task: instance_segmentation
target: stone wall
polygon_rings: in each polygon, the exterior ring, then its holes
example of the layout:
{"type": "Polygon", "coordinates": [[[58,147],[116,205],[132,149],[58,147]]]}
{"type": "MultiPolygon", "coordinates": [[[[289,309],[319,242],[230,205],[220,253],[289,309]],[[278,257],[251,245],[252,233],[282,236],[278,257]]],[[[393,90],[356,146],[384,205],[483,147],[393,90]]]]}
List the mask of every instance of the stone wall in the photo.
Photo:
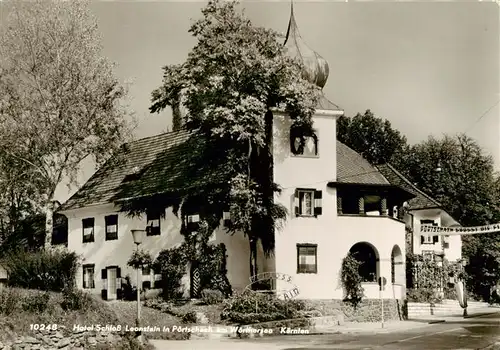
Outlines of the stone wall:
{"type": "MultiPolygon", "coordinates": [[[[378,299],[367,299],[363,300],[355,307],[350,304],[337,299],[330,300],[306,300],[307,305],[319,311],[324,316],[336,315],[342,313],[346,322],[377,322],[381,320],[381,301],[378,299]]],[[[388,299],[384,299],[384,320],[404,320],[403,300],[388,299]]]]}
{"type": "Polygon", "coordinates": [[[128,340],[116,333],[106,332],[84,331],[76,331],[72,332],[63,328],[57,331],[35,331],[32,336],[22,336],[8,343],[0,343],[0,350],[51,350],[56,349],[60,350],[109,349],[121,349],[121,344],[128,343],[128,340]]]}

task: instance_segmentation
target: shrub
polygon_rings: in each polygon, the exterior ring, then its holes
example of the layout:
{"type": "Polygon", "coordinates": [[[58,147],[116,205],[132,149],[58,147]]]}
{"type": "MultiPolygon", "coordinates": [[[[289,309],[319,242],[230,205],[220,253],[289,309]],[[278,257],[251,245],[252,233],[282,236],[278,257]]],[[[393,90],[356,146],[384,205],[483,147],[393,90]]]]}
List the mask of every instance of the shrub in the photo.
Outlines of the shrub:
{"type": "Polygon", "coordinates": [[[299,318],[303,316],[302,312],[307,310],[305,303],[299,300],[281,300],[272,295],[262,293],[247,292],[234,296],[225,302],[224,308],[221,314],[221,318],[229,320],[234,322],[243,324],[299,318]]]}
{"type": "Polygon", "coordinates": [[[75,281],[75,277],[78,264],[78,256],[73,252],[63,251],[43,250],[36,252],[27,252],[19,250],[8,254],[3,258],[1,262],[9,274],[8,282],[10,286],[28,289],[39,289],[39,290],[60,292],[68,285],[73,285],[75,281]]]}
{"type": "Polygon", "coordinates": [[[431,303],[431,304],[442,301],[441,300],[441,299],[437,294],[435,289],[431,288],[415,288],[411,289],[408,289],[407,294],[407,298],[409,302],[431,303]]]}
{"type": "Polygon", "coordinates": [[[197,315],[195,311],[187,311],[181,318],[183,323],[196,323],[197,321],[197,315]]]}
{"type": "Polygon", "coordinates": [[[17,309],[19,298],[18,292],[17,294],[14,289],[10,288],[3,288],[0,292],[0,314],[8,316],[14,313],[17,309]]]}
{"type": "Polygon", "coordinates": [[[221,291],[218,290],[204,289],[201,293],[202,302],[207,305],[212,305],[222,303],[224,300],[224,296],[221,291]]]}
{"type": "Polygon", "coordinates": [[[122,281],[121,287],[122,293],[122,299],[128,301],[133,301],[137,299],[137,288],[134,286],[132,286],[131,280],[130,276],[127,275],[122,281]]]}
{"type": "Polygon", "coordinates": [[[50,297],[49,293],[45,293],[41,294],[24,296],[22,304],[22,309],[25,311],[35,313],[42,313],[47,310],[50,297]]]}
{"type": "Polygon", "coordinates": [[[164,250],[160,252],[153,265],[153,271],[160,271],[162,278],[159,284],[162,290],[161,295],[163,299],[168,300],[177,299],[181,297],[183,293],[181,281],[186,272],[186,268],[187,260],[183,251],[179,248],[174,248],[176,249],[164,250]]]}
{"type": "Polygon", "coordinates": [[[87,310],[92,303],[92,297],[87,293],[79,290],[71,289],[65,289],[62,294],[63,298],[61,305],[62,309],[67,311],[70,310],[87,310]]]}
{"type": "Polygon", "coordinates": [[[362,281],[362,278],[359,272],[360,262],[350,253],[342,260],[341,274],[341,278],[342,284],[345,290],[346,296],[345,301],[349,302],[355,307],[360,303],[364,294],[364,290],[361,285],[362,281]]]}

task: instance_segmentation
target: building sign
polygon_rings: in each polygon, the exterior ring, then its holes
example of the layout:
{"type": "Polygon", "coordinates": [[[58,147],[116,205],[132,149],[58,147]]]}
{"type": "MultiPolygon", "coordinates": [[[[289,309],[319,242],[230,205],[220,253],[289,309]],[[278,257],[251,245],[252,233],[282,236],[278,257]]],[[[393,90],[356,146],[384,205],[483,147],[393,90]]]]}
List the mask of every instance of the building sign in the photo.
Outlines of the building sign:
{"type": "Polygon", "coordinates": [[[297,286],[293,284],[291,276],[283,273],[269,272],[265,272],[250,277],[250,284],[244,289],[253,292],[266,292],[268,291],[273,293],[280,299],[285,299],[283,300],[291,299],[297,296],[299,293],[297,286]],[[253,286],[262,283],[269,283],[271,288],[268,290],[256,291],[252,289],[253,286]],[[286,287],[286,288],[279,290],[275,289],[278,281],[283,281],[286,287]]]}
{"type": "Polygon", "coordinates": [[[495,224],[481,226],[467,227],[440,227],[436,226],[424,225],[420,226],[420,234],[439,235],[446,235],[444,236],[453,235],[468,235],[488,233],[495,232],[500,232],[500,223],[495,224]]]}

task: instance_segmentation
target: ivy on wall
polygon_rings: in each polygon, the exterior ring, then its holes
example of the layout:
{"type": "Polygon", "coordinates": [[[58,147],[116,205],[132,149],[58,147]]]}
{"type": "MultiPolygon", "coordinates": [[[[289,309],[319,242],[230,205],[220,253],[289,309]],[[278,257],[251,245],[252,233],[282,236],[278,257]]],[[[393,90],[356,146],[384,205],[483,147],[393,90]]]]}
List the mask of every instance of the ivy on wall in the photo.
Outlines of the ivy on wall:
{"type": "Polygon", "coordinates": [[[364,294],[364,290],[362,286],[362,278],[359,271],[361,264],[350,252],[342,261],[341,274],[341,281],[346,294],[344,301],[348,302],[355,307],[360,303],[362,299],[364,294]]]}
{"type": "Polygon", "coordinates": [[[232,295],[232,289],[227,277],[226,258],[226,248],[224,244],[210,244],[210,238],[219,225],[218,217],[213,215],[210,210],[211,206],[200,207],[195,197],[185,201],[182,206],[183,210],[180,216],[182,223],[180,232],[184,238],[184,242],[180,246],[160,252],[153,264],[153,269],[159,272],[162,276],[161,289],[163,299],[176,299],[182,297],[183,292],[181,279],[187,274],[187,267],[191,264],[197,266],[199,277],[199,290],[208,289],[219,290],[226,296],[232,295]],[[200,222],[188,222],[187,218],[195,213],[200,216],[200,222]]]}

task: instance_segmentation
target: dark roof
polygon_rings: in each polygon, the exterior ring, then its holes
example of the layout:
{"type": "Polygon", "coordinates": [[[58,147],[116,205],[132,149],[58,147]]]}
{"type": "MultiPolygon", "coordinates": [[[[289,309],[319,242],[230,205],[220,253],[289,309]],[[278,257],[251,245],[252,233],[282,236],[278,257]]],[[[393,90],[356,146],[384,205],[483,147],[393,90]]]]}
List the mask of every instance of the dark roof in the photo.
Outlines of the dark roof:
{"type": "Polygon", "coordinates": [[[396,185],[405,189],[416,196],[412,199],[408,201],[410,209],[421,209],[440,208],[443,206],[439,202],[434,199],[420,190],[414,185],[405,177],[393,167],[389,164],[386,164],[377,166],[378,170],[392,183],[390,184],[396,185]]]}
{"type": "Polygon", "coordinates": [[[339,183],[373,185],[389,185],[391,184],[380,172],[358,153],[339,141],[337,141],[337,183],[339,183]]]}
{"type": "MultiPolygon", "coordinates": [[[[198,138],[185,131],[177,131],[144,138],[124,145],[113,160],[109,161],[102,167],[65,203],[60,207],[60,211],[75,209],[88,206],[104,204],[173,191],[177,191],[185,187],[187,182],[191,186],[206,184],[211,178],[214,183],[225,183],[221,170],[213,170],[206,161],[206,153],[201,152],[203,144],[198,138]],[[186,175],[192,179],[187,181],[186,175]]],[[[337,141],[337,179],[339,183],[371,185],[391,185],[381,173],[360,155],[350,148],[337,141]]]]}
{"type": "MultiPolygon", "coordinates": [[[[79,208],[92,205],[96,205],[110,203],[120,190],[121,185],[129,178],[137,177],[146,175],[148,166],[151,166],[160,156],[162,161],[166,162],[170,159],[182,160],[182,151],[185,151],[184,147],[177,147],[185,145],[189,137],[189,133],[184,131],[165,133],[150,137],[143,138],[123,145],[115,158],[109,161],[102,167],[67,201],[61,206],[59,210],[66,210],[79,208]]],[[[169,175],[168,179],[174,179],[176,175],[175,169],[168,169],[173,171],[169,175]]],[[[143,195],[147,194],[148,189],[147,186],[142,192],[143,195]]],[[[148,174],[149,178],[153,174],[148,174]]],[[[132,195],[135,193],[128,193],[132,195]]]]}

